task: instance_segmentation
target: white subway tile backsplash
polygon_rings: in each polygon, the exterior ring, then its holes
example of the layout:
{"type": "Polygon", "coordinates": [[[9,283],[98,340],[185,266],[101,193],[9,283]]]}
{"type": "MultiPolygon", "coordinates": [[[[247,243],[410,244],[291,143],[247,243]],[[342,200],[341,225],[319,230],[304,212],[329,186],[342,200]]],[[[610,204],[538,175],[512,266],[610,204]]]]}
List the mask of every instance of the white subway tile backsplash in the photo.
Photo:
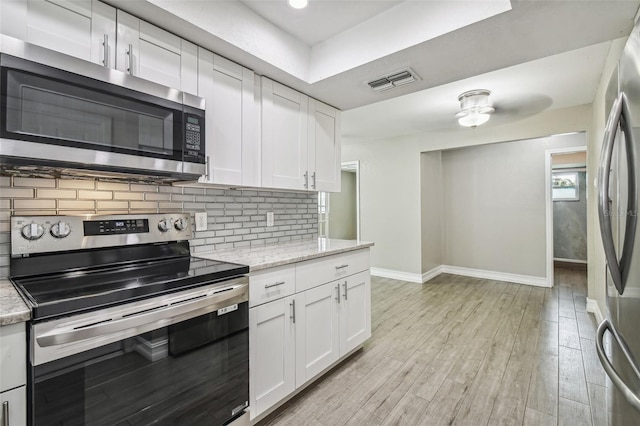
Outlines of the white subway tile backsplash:
{"type": "Polygon", "coordinates": [[[11,215],[102,214],[120,214],[150,212],[187,212],[206,211],[208,215],[207,231],[195,232],[191,243],[192,253],[204,253],[217,249],[263,245],[296,239],[317,237],[317,195],[310,193],[297,193],[236,189],[175,187],[171,186],[133,183],[98,181],[90,179],[47,179],[0,176],[0,278],[6,277],[10,271],[3,265],[8,261],[10,236],[8,226],[11,215]],[[275,212],[276,226],[266,228],[266,214],[269,210],[275,212]]]}
{"type": "Polygon", "coordinates": [[[13,187],[30,187],[51,188],[55,188],[56,184],[56,179],[37,178],[33,178],[15,177],[13,179],[13,187]]]}
{"type": "Polygon", "coordinates": [[[19,198],[34,198],[34,193],[35,193],[34,189],[28,188],[23,188],[25,189],[19,188],[3,188],[1,192],[1,197],[6,199],[19,198]]]}
{"type": "Polygon", "coordinates": [[[65,189],[87,189],[91,190],[95,189],[96,182],[92,180],[67,179],[66,179],[58,179],[58,188],[65,189]]]}
{"type": "Polygon", "coordinates": [[[154,211],[158,209],[158,203],[150,201],[130,201],[130,207],[133,211],[133,209],[140,210],[147,210],[154,211]]]}
{"type": "Polygon", "coordinates": [[[47,209],[56,209],[56,200],[21,199],[17,199],[13,201],[13,206],[15,210],[22,209],[34,210],[47,209]]]}
{"type": "Polygon", "coordinates": [[[130,192],[114,192],[113,195],[113,199],[116,200],[133,200],[140,201],[144,200],[144,193],[130,192]]]}
{"type": "Polygon", "coordinates": [[[96,184],[96,189],[101,190],[124,191],[129,191],[129,184],[127,183],[102,182],[101,182],[99,180],[96,184]]]}
{"type": "Polygon", "coordinates": [[[91,200],[58,200],[58,209],[63,210],[95,210],[95,201],[91,200]]]}
{"type": "Polygon", "coordinates": [[[171,197],[170,194],[164,193],[157,193],[153,192],[151,193],[144,193],[144,199],[147,201],[169,201],[171,197]]]}
{"type": "Polygon", "coordinates": [[[38,188],[36,191],[36,197],[39,198],[67,199],[77,199],[77,193],[75,190],[63,189],[46,189],[38,188]]]}
{"type": "Polygon", "coordinates": [[[107,210],[129,210],[129,205],[128,201],[96,201],[96,208],[98,211],[107,210]]]}
{"type": "Polygon", "coordinates": [[[106,191],[96,191],[82,190],[78,190],[78,198],[82,199],[103,200],[109,200],[113,199],[113,193],[106,191]]]}

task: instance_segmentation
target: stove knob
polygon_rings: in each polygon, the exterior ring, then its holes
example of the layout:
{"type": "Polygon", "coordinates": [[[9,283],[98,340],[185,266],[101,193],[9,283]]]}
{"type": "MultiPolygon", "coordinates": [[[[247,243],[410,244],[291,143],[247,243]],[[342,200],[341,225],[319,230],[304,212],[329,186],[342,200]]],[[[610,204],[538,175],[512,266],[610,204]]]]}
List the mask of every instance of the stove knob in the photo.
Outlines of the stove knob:
{"type": "Polygon", "coordinates": [[[61,221],[51,226],[50,234],[56,238],[64,238],[68,236],[71,232],[71,229],[68,223],[61,221]]]}
{"type": "Polygon", "coordinates": [[[181,231],[185,230],[186,226],[187,228],[187,223],[185,219],[184,218],[180,218],[175,221],[174,226],[176,230],[181,231]]]}
{"type": "Polygon", "coordinates": [[[21,231],[23,237],[28,240],[36,240],[40,238],[44,233],[44,227],[41,225],[36,223],[32,223],[24,226],[21,231]]]}
{"type": "Polygon", "coordinates": [[[166,232],[168,231],[170,226],[167,220],[165,219],[163,219],[159,221],[158,225],[158,229],[162,232],[166,232]]]}

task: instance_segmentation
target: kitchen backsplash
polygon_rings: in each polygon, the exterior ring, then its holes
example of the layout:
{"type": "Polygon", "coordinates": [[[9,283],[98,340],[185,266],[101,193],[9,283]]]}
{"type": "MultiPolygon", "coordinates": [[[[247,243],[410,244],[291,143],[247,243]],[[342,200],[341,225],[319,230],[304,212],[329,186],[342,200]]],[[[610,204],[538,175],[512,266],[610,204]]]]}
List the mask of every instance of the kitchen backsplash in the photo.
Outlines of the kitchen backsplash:
{"type": "Polygon", "coordinates": [[[10,242],[10,216],[15,215],[58,215],[190,212],[193,220],[193,212],[206,211],[208,216],[208,230],[194,233],[191,245],[193,254],[224,248],[242,247],[317,237],[318,231],[317,194],[247,189],[228,189],[193,187],[179,187],[150,184],[126,183],[89,180],[32,178],[0,176],[0,279],[9,276],[10,242]],[[266,215],[270,211],[274,211],[274,227],[267,227],[266,215]]]}

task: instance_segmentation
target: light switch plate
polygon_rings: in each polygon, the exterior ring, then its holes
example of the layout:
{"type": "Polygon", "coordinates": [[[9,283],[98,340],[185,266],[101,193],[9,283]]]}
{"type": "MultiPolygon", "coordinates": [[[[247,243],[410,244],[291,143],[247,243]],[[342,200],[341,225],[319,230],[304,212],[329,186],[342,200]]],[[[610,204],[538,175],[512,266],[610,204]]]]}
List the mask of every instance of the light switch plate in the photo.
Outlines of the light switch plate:
{"type": "Polygon", "coordinates": [[[205,212],[196,212],[195,215],[195,230],[198,231],[206,231],[207,229],[207,213],[205,212]]]}
{"type": "Polygon", "coordinates": [[[274,226],[274,213],[272,212],[267,212],[266,218],[267,222],[267,227],[271,227],[274,226]]]}

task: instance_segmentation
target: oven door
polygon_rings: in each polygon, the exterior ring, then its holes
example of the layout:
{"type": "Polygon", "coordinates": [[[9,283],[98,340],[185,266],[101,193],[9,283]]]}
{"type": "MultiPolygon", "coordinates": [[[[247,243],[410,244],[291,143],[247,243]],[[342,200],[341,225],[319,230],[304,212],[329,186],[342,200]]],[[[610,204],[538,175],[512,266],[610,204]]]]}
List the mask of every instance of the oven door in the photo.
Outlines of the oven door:
{"type": "Polygon", "coordinates": [[[197,175],[204,174],[204,111],[183,104],[185,97],[194,98],[174,89],[164,88],[149,82],[142,87],[146,92],[129,89],[125,83],[132,79],[141,80],[114,70],[107,70],[94,64],[86,64],[86,74],[78,74],[2,53],[0,60],[0,76],[2,156],[26,159],[49,166],[74,167],[74,163],[87,165],[98,170],[120,171],[124,169],[152,171],[167,175],[190,173],[197,175]],[[113,80],[127,80],[116,84],[89,77],[96,68],[102,78],[113,80]],[[152,95],[153,91],[164,92],[164,97],[152,95]]]}
{"type": "Polygon", "coordinates": [[[182,425],[220,425],[242,415],[248,404],[248,325],[247,278],[243,277],[198,289],[152,299],[147,301],[31,325],[30,332],[29,407],[30,425],[148,425],[153,424],[182,425]]]}

